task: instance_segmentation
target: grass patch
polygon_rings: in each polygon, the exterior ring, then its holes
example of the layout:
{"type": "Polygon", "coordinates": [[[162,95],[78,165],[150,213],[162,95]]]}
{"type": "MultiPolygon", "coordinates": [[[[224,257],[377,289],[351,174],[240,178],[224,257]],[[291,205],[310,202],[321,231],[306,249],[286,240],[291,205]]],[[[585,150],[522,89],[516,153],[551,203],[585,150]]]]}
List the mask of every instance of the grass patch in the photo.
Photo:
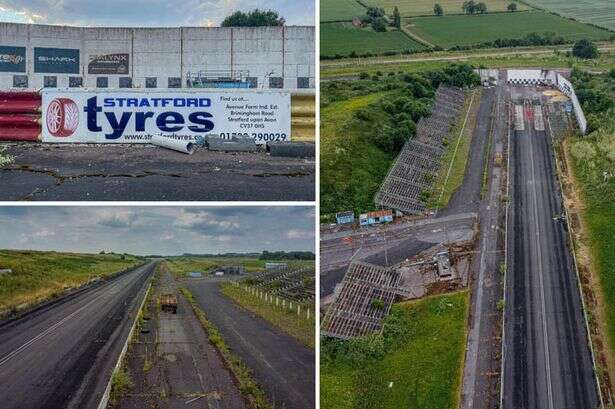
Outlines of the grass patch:
{"type": "Polygon", "coordinates": [[[413,302],[395,304],[385,321],[383,333],[360,339],[344,341],[327,338],[321,342],[321,409],[363,409],[378,408],[449,409],[457,408],[466,335],[466,327],[469,298],[467,290],[459,293],[432,297],[413,302]]]}
{"type": "Polygon", "coordinates": [[[602,127],[588,136],[573,139],[570,148],[573,172],[575,176],[576,182],[580,189],[585,207],[582,212],[582,216],[588,231],[589,244],[592,260],[596,270],[602,292],[605,305],[607,334],[611,355],[615,355],[615,314],[611,313],[615,310],[615,167],[615,110],[611,109],[603,118],[602,127]]]}
{"type": "Polygon", "coordinates": [[[255,313],[293,337],[303,344],[313,349],[315,346],[315,330],[314,305],[302,306],[301,317],[297,313],[296,306],[292,311],[287,307],[278,306],[274,303],[268,302],[252,294],[241,287],[228,282],[221,284],[222,293],[244,308],[255,313]],[[307,319],[304,307],[311,309],[310,319],[307,319]]]}
{"type": "Polygon", "coordinates": [[[315,264],[314,260],[264,260],[259,258],[241,257],[191,257],[183,256],[181,257],[173,257],[167,258],[167,266],[175,278],[180,278],[185,277],[187,272],[195,271],[205,273],[219,267],[226,266],[235,266],[240,265],[244,267],[247,273],[256,272],[265,272],[265,263],[270,262],[282,262],[286,263],[290,266],[305,267],[313,267],[315,264]]]}
{"type": "Polygon", "coordinates": [[[412,39],[401,31],[395,30],[383,32],[375,32],[371,27],[361,28],[354,27],[351,23],[324,23],[320,24],[321,42],[320,55],[329,57],[339,55],[344,56],[349,55],[353,52],[357,54],[375,53],[380,54],[387,52],[400,52],[408,50],[422,50],[427,49],[423,45],[412,39]]]}
{"type": "Polygon", "coordinates": [[[595,40],[606,40],[613,36],[612,32],[545,12],[523,12],[521,13],[501,13],[470,16],[466,15],[435,17],[422,17],[405,20],[406,29],[434,44],[444,48],[449,48],[455,46],[473,46],[499,39],[520,39],[531,33],[542,33],[551,32],[569,42],[584,38],[595,40]]]}
{"type": "Polygon", "coordinates": [[[114,372],[112,376],[111,390],[110,393],[110,399],[109,403],[114,406],[118,404],[121,398],[129,391],[134,387],[133,381],[128,371],[123,368],[120,368],[114,372]]]}
{"type": "Polygon", "coordinates": [[[183,287],[178,289],[190,304],[195,314],[208,335],[209,340],[218,350],[227,366],[233,374],[238,384],[238,388],[252,409],[273,409],[273,407],[268,401],[262,389],[254,379],[251,369],[247,367],[243,361],[231,351],[229,346],[227,345],[218,329],[207,319],[205,314],[198,306],[193,296],[188,289],[183,287]]]}
{"type": "Polygon", "coordinates": [[[470,147],[480,99],[482,92],[482,88],[476,88],[466,99],[464,108],[459,118],[457,123],[450,134],[448,144],[442,158],[442,165],[440,169],[434,185],[434,194],[431,195],[428,204],[428,208],[441,208],[447,205],[453,193],[460,187],[463,182],[468,155],[470,147]],[[466,123],[466,114],[468,115],[466,123]]]}
{"type": "Polygon", "coordinates": [[[0,275],[0,312],[18,309],[22,309],[59,295],[65,290],[78,287],[97,277],[105,277],[129,268],[142,264],[142,260],[130,255],[108,254],[85,254],[42,251],[12,250],[0,250],[0,268],[10,268],[13,272],[0,275]]]}
{"type": "Polygon", "coordinates": [[[525,2],[548,10],[570,18],[574,18],[584,22],[593,24],[615,30],[615,3],[611,0],[585,0],[578,2],[567,0],[524,0],[525,2]]]}
{"type": "MultiPolygon", "coordinates": [[[[357,75],[363,72],[370,74],[381,72],[386,74],[390,72],[396,73],[401,72],[418,73],[442,69],[454,62],[461,62],[470,64],[477,67],[496,68],[525,67],[532,68],[538,66],[545,68],[575,68],[593,71],[609,71],[615,64],[615,51],[610,50],[602,51],[597,59],[586,60],[568,56],[563,50],[570,46],[562,46],[560,47],[529,47],[510,49],[492,49],[472,50],[460,52],[456,51],[450,51],[418,54],[408,57],[399,55],[390,57],[364,58],[359,62],[355,59],[328,61],[321,61],[321,78],[357,75]]],[[[601,43],[606,47],[614,47],[615,43],[601,43]]]]}
{"type": "Polygon", "coordinates": [[[357,0],[322,0],[320,3],[320,22],[343,21],[350,21],[355,17],[364,15],[366,12],[366,8],[361,5],[357,0]]]}
{"type": "MultiPolygon", "coordinates": [[[[465,0],[373,0],[364,0],[364,3],[369,6],[383,7],[388,14],[393,13],[393,8],[397,6],[402,16],[433,15],[434,4],[437,3],[443,7],[445,14],[463,14],[462,5],[465,0]]],[[[487,6],[488,12],[499,11],[506,11],[508,6],[512,0],[482,0],[487,6]]],[[[517,1],[518,10],[528,10],[530,7],[522,3],[517,1]]]]}

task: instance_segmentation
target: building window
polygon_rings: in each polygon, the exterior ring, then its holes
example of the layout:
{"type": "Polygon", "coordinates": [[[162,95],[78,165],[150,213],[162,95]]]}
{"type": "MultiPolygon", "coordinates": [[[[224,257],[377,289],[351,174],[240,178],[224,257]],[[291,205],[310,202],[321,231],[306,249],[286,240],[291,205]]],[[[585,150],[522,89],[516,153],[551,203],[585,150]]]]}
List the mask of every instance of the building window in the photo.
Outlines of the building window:
{"type": "Polygon", "coordinates": [[[44,80],[43,83],[44,88],[57,88],[57,76],[44,76],[44,80]]]}
{"type": "Polygon", "coordinates": [[[281,77],[270,77],[269,80],[269,88],[283,88],[283,78],[281,77]]]}
{"type": "Polygon", "coordinates": [[[309,77],[298,77],[297,80],[297,88],[310,88],[310,81],[309,77]]]}
{"type": "Polygon", "coordinates": [[[249,84],[249,88],[257,88],[258,86],[258,78],[256,77],[246,77],[246,82],[250,83],[249,84]]]}
{"type": "Polygon", "coordinates": [[[26,75],[14,75],[13,78],[13,87],[18,88],[27,88],[28,86],[28,76],[26,75]]]}
{"type": "Polygon", "coordinates": [[[69,87],[73,88],[82,87],[83,85],[83,78],[81,77],[69,77],[69,87]]]}
{"type": "Polygon", "coordinates": [[[146,88],[157,88],[157,78],[155,77],[147,77],[145,83],[146,88]]]}
{"type": "Polygon", "coordinates": [[[168,80],[168,88],[181,88],[181,78],[179,77],[169,77],[168,80]]]}
{"type": "Polygon", "coordinates": [[[130,77],[120,77],[119,80],[119,88],[132,88],[132,78],[130,77]]]}
{"type": "Polygon", "coordinates": [[[108,77],[97,77],[96,80],[96,87],[99,88],[108,88],[108,77]]]}

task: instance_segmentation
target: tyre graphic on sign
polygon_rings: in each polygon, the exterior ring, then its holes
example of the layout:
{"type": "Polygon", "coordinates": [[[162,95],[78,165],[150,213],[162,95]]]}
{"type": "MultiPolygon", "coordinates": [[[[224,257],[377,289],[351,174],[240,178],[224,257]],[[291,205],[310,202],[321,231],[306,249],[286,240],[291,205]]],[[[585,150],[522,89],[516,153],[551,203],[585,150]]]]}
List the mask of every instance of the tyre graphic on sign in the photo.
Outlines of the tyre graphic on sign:
{"type": "Polygon", "coordinates": [[[46,125],[50,134],[56,137],[67,137],[73,135],[79,124],[79,110],[77,104],[72,100],[68,98],[56,98],[48,106],[46,114],[46,125]]]}

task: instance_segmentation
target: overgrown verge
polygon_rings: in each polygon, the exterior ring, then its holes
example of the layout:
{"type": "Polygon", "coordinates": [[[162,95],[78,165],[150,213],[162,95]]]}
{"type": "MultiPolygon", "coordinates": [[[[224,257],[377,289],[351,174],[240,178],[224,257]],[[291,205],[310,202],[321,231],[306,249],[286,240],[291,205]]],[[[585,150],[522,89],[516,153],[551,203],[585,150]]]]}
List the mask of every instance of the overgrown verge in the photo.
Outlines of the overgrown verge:
{"type": "Polygon", "coordinates": [[[217,348],[225,363],[234,376],[237,381],[239,390],[246,400],[252,409],[273,409],[273,407],[268,401],[264,392],[253,377],[252,372],[239,357],[234,354],[226,343],[221,334],[214,324],[208,320],[205,314],[198,306],[191,292],[187,288],[183,287],[178,289],[191,306],[195,314],[208,335],[209,341],[217,348]]]}
{"type": "Polygon", "coordinates": [[[234,283],[227,282],[221,284],[221,292],[242,307],[260,316],[289,335],[293,337],[303,344],[313,349],[315,348],[315,329],[314,306],[299,305],[295,303],[293,308],[289,308],[289,301],[285,300],[282,306],[282,300],[277,298],[275,300],[267,301],[261,297],[248,291],[241,286],[234,283]]]}
{"type": "Polygon", "coordinates": [[[123,366],[113,373],[111,383],[111,390],[110,394],[109,403],[111,406],[115,406],[119,404],[120,399],[129,391],[134,387],[134,383],[127,369],[126,370],[123,366]]]}
{"type": "Polygon", "coordinates": [[[574,71],[572,77],[579,99],[588,118],[589,135],[569,137],[556,149],[562,166],[565,199],[570,216],[577,264],[587,307],[588,319],[605,403],[613,404],[615,400],[612,389],[615,378],[615,313],[615,260],[615,68],[609,74],[595,75],[574,71]]]}
{"type": "Polygon", "coordinates": [[[67,253],[48,251],[11,250],[0,250],[0,269],[8,269],[12,271],[0,275],[0,316],[23,310],[47,300],[60,296],[68,290],[75,289],[93,280],[105,278],[137,266],[145,261],[141,258],[125,254],[89,254],[67,253]]]}
{"type": "Polygon", "coordinates": [[[395,304],[385,320],[383,333],[347,341],[328,338],[321,340],[321,409],[350,409],[397,408],[430,409],[455,408],[459,405],[459,393],[466,340],[466,332],[469,297],[467,291],[457,293],[430,297],[417,301],[395,304]]]}
{"type": "Polygon", "coordinates": [[[441,160],[442,164],[435,182],[433,192],[430,196],[427,206],[430,208],[441,208],[447,205],[453,193],[460,187],[463,182],[467,160],[471,144],[473,132],[475,126],[479,104],[482,92],[482,88],[476,88],[466,98],[465,104],[463,108],[456,124],[450,132],[449,136],[446,140],[446,149],[442,156],[441,160]]]}

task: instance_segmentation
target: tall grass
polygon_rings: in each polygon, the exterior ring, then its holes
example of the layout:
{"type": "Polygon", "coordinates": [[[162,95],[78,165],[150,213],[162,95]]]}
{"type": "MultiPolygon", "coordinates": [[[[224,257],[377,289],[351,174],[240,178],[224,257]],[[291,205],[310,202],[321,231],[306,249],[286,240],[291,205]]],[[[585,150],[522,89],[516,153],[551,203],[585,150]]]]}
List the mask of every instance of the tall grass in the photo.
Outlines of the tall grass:
{"type": "Polygon", "coordinates": [[[21,309],[58,295],[67,289],[80,286],[97,277],[104,277],[141,263],[136,257],[128,255],[106,254],[85,254],[33,251],[7,250],[0,250],[0,269],[9,268],[13,272],[0,275],[0,315],[5,314],[11,310],[21,309]]]}

